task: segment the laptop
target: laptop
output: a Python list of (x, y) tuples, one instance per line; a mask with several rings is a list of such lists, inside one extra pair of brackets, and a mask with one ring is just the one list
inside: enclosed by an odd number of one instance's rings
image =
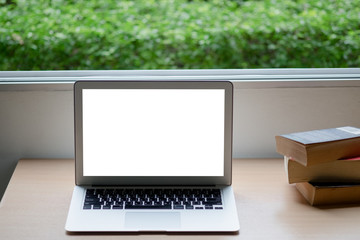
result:
[(68, 232), (228, 232), (235, 232), (239, 230), (238, 214), (231, 182), (232, 172), (232, 131), (233, 87), (231, 82), (223, 81), (79, 81), (74, 84), (75, 148), (75, 185), (65, 227)]

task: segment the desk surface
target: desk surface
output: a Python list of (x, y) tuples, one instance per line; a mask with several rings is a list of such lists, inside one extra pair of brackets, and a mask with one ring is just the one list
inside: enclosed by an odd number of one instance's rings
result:
[(64, 228), (74, 184), (74, 160), (31, 160), (27, 159), (19, 161), (2, 201), (0, 205), (0, 239), (120, 239), (161, 239), (166, 238), (183, 239), (360, 239), (360, 205), (352, 205), (321, 208), (310, 206), (297, 191), (294, 186), (287, 184), (282, 159), (237, 159), (233, 161), (233, 183), (240, 225), (240, 232), (236, 234), (97, 234), (80, 234), (73, 235), (67, 234)]

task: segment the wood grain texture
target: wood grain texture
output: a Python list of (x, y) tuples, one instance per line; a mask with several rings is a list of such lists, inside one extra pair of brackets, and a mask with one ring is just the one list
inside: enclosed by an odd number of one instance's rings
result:
[(310, 206), (293, 185), (289, 185), (286, 178), (282, 159), (234, 159), (233, 164), (233, 183), (240, 225), (240, 232), (235, 234), (120, 234), (115, 233), (101, 234), (68, 234), (64, 229), (74, 183), (74, 161), (65, 159), (28, 159), (19, 161), (0, 206), (0, 239), (120, 239), (274, 239), (358, 239), (360, 235), (360, 229), (358, 225), (360, 218), (360, 205), (329, 206), (320, 208)]

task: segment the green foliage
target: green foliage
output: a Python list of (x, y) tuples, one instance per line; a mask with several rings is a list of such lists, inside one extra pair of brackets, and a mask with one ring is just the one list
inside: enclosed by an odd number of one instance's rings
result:
[(106, 0), (0, 0), (0, 70), (80, 70), (93, 69), (176, 69), (252, 68), (313, 67), (360, 67), (360, 0), (233, 0), (136, 0), (132, 1)]

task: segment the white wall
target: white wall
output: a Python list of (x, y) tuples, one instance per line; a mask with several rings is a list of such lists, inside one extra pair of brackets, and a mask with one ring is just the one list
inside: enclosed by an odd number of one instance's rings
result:
[[(275, 150), (275, 135), (293, 132), (350, 125), (351, 126), (360, 127), (360, 80), (356, 80), (355, 84), (343, 83), (314, 83), (299, 82), (292, 84), (282, 83), (278, 84), (235, 82), (234, 113), (234, 157), (259, 158), (269, 158), (280, 157)], [(71, 87), (72, 83), (65, 84), (67, 87), (17, 87), (9, 83), (0, 86), (0, 199), (4, 191), (19, 158), (73, 158), (74, 154), (73, 143), (73, 97)]]
[(360, 127), (360, 87), (345, 88), (343, 87), (326, 87), (324, 88), (284, 88), (252, 89), (236, 89), (235, 94), (234, 127), (234, 157), (258, 157), (265, 158), (278, 157), (275, 148), (275, 135), (307, 130), (345, 126), (351, 126)]
[(13, 171), (19, 158), (73, 158), (74, 154), (73, 147), (73, 123), (72, 119), (73, 113), (73, 100), (71, 91), (44, 91), (40, 92), (36, 91), (0, 91), (0, 198), (1, 198)]

